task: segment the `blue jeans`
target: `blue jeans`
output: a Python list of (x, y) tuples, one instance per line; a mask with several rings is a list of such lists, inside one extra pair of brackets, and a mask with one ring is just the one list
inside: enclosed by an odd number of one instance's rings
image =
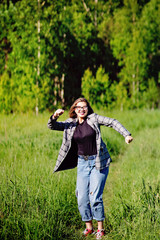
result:
[(77, 185), (76, 192), (77, 194), (78, 208), (82, 218), (83, 219), (81, 220), (86, 222), (91, 220), (94, 219), (98, 221), (103, 221), (105, 217), (104, 214), (104, 209), (102, 197), (105, 184), (109, 171), (109, 167), (107, 167), (102, 170), (97, 170), (95, 167), (95, 163), (96, 155), (88, 156), (88, 160), (85, 160), (83, 156), (78, 156), (77, 180)]

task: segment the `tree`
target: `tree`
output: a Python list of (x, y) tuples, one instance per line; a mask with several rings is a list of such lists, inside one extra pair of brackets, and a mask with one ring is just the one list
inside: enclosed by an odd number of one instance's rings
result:
[(82, 93), (84, 96), (86, 98), (94, 105), (98, 107), (100, 107), (101, 106), (110, 108), (108, 107), (111, 105), (112, 101), (111, 82), (110, 82), (108, 74), (106, 74), (104, 69), (100, 66), (97, 71), (96, 76), (95, 78), (92, 73), (89, 69), (86, 70), (82, 79)]
[(160, 9), (160, 5), (157, 0), (152, 0), (148, 3), (147, 3), (141, 11), (137, 4), (137, 1), (134, 1), (134, 5), (132, 1), (125, 1), (125, 8), (121, 9), (117, 11), (114, 17), (115, 22), (114, 27), (111, 43), (113, 50), (114, 55), (119, 59), (119, 65), (121, 66), (121, 70), (119, 76), (121, 81), (129, 85), (127, 90), (132, 99), (132, 103), (133, 107), (138, 107), (141, 93), (147, 88), (148, 84), (147, 80), (149, 76), (149, 67), (151, 64), (151, 60), (152, 56), (159, 54), (158, 50), (160, 42), (160, 38), (159, 21), (158, 13)]
[[(130, 107), (141, 107), (143, 104), (143, 92), (147, 92), (149, 88), (154, 87), (148, 79), (155, 81), (155, 86), (159, 86), (159, 69), (160, 57), (159, 53), (160, 39), (159, 1), (155, 0), (113, 0), (89, 0), (73, 1), (67, 0), (43, 1), (39, 0), (35, 1), (25, 0), (19, 1), (3, 0), (0, 9), (0, 90), (3, 106), (8, 111), (28, 111), (29, 109), (34, 110), (37, 105), (39, 112), (48, 109), (53, 110), (58, 105), (66, 107), (72, 103), (74, 99), (81, 95), (81, 90), (86, 97), (89, 96), (95, 104), (99, 105), (104, 104), (108, 107), (117, 106), (122, 109), (124, 105), (129, 107), (125, 102), (130, 103)], [(11, 97), (7, 95), (11, 88), (12, 92)], [(2, 110), (2, 102), (0, 107)]]

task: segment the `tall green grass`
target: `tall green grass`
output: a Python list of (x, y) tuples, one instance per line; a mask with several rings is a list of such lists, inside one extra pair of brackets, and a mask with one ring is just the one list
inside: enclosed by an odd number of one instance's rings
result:
[(62, 239), (62, 237), (67, 235), (66, 229), (80, 221), (77, 210), (76, 198), (74, 194), (75, 188), (75, 171), (58, 173), (54, 175), (52, 174), (59, 148), (60, 148), (62, 137), (62, 133), (52, 132), (47, 129), (48, 115), (42, 115), (38, 117), (26, 115), (18, 116), (1, 116), (1, 152), (1, 178), (2, 182), (1, 187), (2, 204), (1, 208), (2, 210), (1, 215), (2, 231), (1, 233), (2, 239)]
[[(1, 239), (52, 239), (56, 240), (63, 239), (82, 239), (81, 234), (85, 224), (81, 220), (77, 207), (77, 202), (75, 194), (76, 182), (76, 169), (60, 172), (52, 174), (62, 140), (62, 132), (51, 131), (47, 128), (47, 124), (50, 114), (46, 113), (38, 116), (27, 114), (18, 115), (0, 116), (0, 136), (1, 186), (1, 211), (0, 215), (1, 223)], [(160, 161), (159, 142), (160, 130), (159, 123), (160, 115), (159, 111), (107, 112), (100, 111), (97, 113), (118, 119), (132, 134), (134, 138), (134, 142), (130, 145), (126, 145), (123, 137), (111, 129), (103, 127), (102, 134), (112, 156), (113, 162), (110, 168), (110, 172), (104, 192), (104, 200), (106, 215), (105, 227), (107, 232), (105, 239), (159, 239), (160, 219), (160, 196), (159, 192), (160, 184)], [(62, 120), (67, 117), (67, 113), (61, 117)]]
[(118, 160), (112, 169), (110, 178), (108, 182), (109, 186), (108, 189), (113, 188), (113, 190), (105, 194), (105, 199), (106, 205), (109, 204), (108, 210), (107, 212), (106, 229), (108, 229), (108, 237), (115, 239), (160, 239), (160, 150), (159, 146), (160, 140), (160, 127), (156, 127), (155, 129), (147, 129), (140, 131), (138, 135), (136, 136), (132, 145), (129, 145), (124, 154), (120, 155)]

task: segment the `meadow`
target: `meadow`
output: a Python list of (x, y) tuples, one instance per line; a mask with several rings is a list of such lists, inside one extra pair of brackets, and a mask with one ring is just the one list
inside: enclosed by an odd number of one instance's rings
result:
[[(47, 123), (51, 113), (43, 113), (38, 116), (29, 113), (25, 114), (0, 115), (0, 157), (1, 167), (0, 171), (1, 189), (1, 210), (0, 214), (1, 228), (0, 239), (6, 240), (10, 239), (15, 240), (61, 240), (59, 239), (78, 240), (83, 239), (81, 234), (85, 227), (78, 212), (76, 196), (75, 197), (76, 177), (76, 169), (59, 172), (53, 174), (53, 170), (62, 140), (63, 132), (52, 131), (47, 128)], [(110, 166), (110, 171), (105, 188), (104, 195), (104, 202), (106, 219), (105, 222), (106, 235), (104, 239), (125, 240), (156, 240), (160, 239), (160, 137), (160, 110), (138, 110), (121, 112), (117, 111), (108, 112), (98, 110), (99, 114), (115, 118), (121, 122), (132, 134), (134, 140), (130, 145), (125, 144), (124, 138), (118, 133), (110, 128), (102, 127), (102, 136), (107, 145), (113, 160)], [(67, 112), (59, 120), (67, 119)], [(93, 239), (96, 237), (90, 237), (89, 239)]]

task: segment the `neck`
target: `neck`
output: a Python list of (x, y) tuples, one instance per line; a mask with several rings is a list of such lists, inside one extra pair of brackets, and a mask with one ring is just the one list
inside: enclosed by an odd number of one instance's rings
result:
[(84, 118), (78, 118), (80, 124), (84, 122)]

